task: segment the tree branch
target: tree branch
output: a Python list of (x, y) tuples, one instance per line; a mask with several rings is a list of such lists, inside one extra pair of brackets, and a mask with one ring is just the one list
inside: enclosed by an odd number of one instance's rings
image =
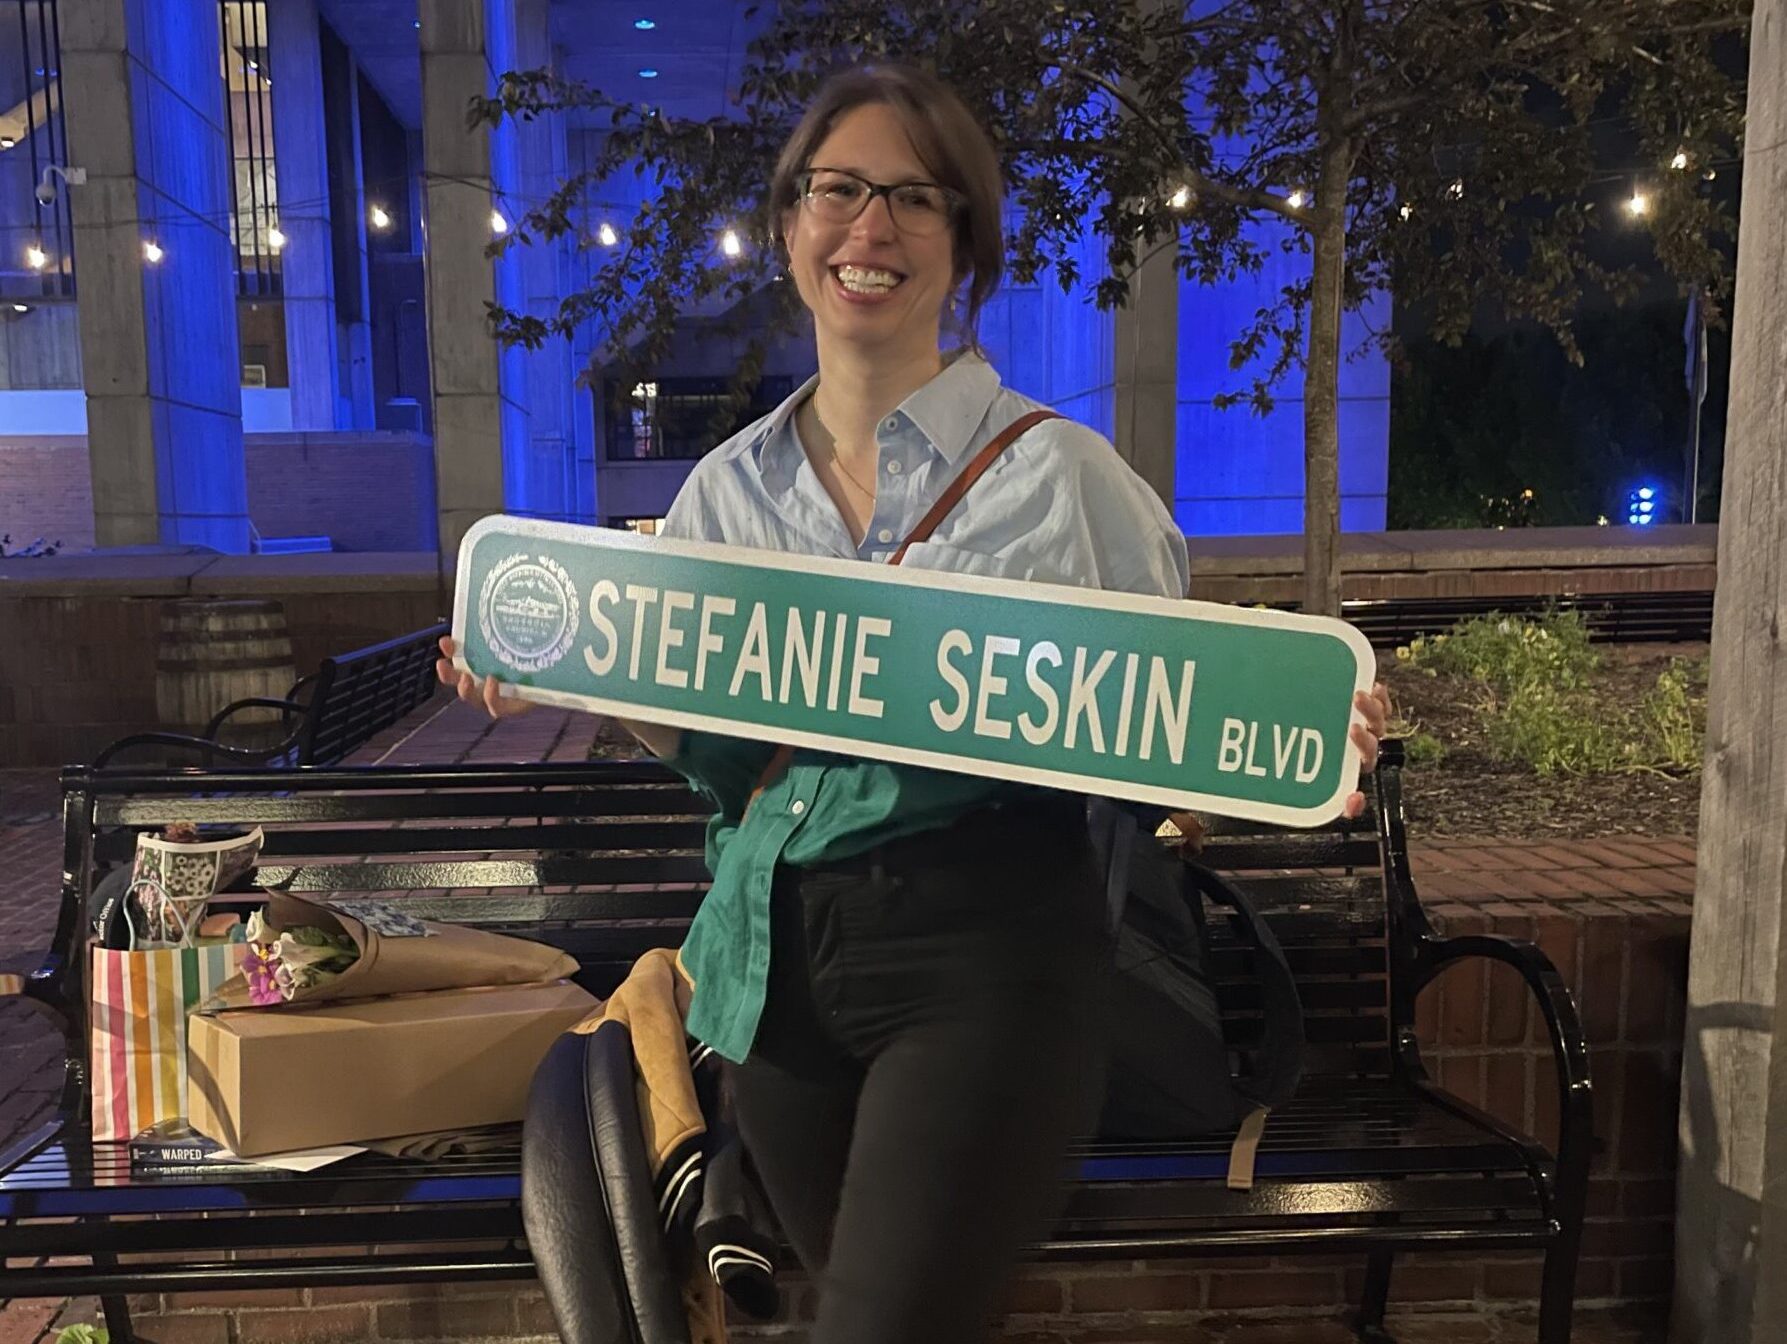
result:
[(1148, 130), (1175, 161), (1175, 171), (1183, 172), (1187, 183), (1193, 190), (1242, 209), (1263, 210), (1306, 226), (1309, 212), (1292, 209), (1284, 199), (1262, 190), (1236, 187), (1210, 178), (1189, 166), (1178, 143), (1124, 90), (1092, 71), (1062, 62), (1047, 62), (1064, 75), (1098, 87), (1126, 108)]

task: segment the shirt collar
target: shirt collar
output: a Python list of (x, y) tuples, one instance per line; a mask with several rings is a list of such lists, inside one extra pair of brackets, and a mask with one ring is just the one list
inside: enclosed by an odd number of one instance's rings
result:
[[(998, 372), (982, 357), (968, 350), (951, 354), (941, 372), (908, 396), (893, 413), (895, 417), (904, 416), (952, 464), (962, 459), (991, 407), (1002, 383)], [(791, 481), (800, 451), (792, 421), (798, 408), (814, 391), (820, 379), (815, 374), (779, 405), (764, 421), (752, 447), (759, 471), (765, 475), (785, 473)]]
[(1000, 376), (984, 358), (967, 350), (954, 354), (939, 373), (902, 402), (895, 414), (905, 416), (953, 464), (962, 458), (986, 416), (1001, 385)]

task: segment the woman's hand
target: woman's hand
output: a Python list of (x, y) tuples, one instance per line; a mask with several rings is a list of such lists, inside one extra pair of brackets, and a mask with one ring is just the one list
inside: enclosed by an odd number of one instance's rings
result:
[(481, 704), (493, 719), (511, 717), (530, 711), (535, 707), (532, 701), (500, 695), (502, 684), (498, 678), (486, 677), (481, 681), (471, 673), (458, 670), (452, 661), (457, 651), (456, 642), (448, 635), (439, 640), (442, 656), (435, 665), (438, 680), (444, 685), (455, 687), (460, 700), (473, 704)]
[[(1388, 688), (1380, 682), (1369, 692), (1357, 692), (1353, 706), (1365, 719), (1365, 723), (1351, 725), (1349, 738), (1360, 752), (1362, 771), (1369, 772), (1374, 768), (1379, 754), (1379, 743), (1386, 731), (1392, 710)], [(1361, 815), (1366, 805), (1364, 792), (1353, 792), (1344, 803), (1344, 815), (1350, 819)]]

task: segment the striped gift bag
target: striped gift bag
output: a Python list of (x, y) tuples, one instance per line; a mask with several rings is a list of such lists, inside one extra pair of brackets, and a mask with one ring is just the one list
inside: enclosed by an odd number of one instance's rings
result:
[(217, 944), (194, 947), (125, 951), (92, 949), (91, 1060), (92, 1136), (95, 1141), (123, 1142), (160, 1121), (185, 1117), (187, 1084), (186, 1025), (188, 1012), (234, 973), (241, 945)]

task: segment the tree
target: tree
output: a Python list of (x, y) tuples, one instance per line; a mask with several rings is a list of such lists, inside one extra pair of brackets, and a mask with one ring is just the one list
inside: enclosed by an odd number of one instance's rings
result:
[[(1617, 118), (1647, 164), (1640, 199), (1662, 264), (1718, 299), (1728, 291), (1729, 210), (1696, 187), (1702, 165), (1733, 158), (1741, 121), (1741, 88), (1722, 70), (1717, 43), (1743, 30), (1745, 0), (1198, 0), (1191, 4), (1102, 0), (783, 0), (752, 44), (734, 116), (689, 123), (538, 71), (505, 75), (494, 98), (473, 100), (473, 121), (575, 108), (608, 116), (613, 128), (600, 155), (492, 249), (579, 231), (585, 194), (627, 166), (656, 175), (658, 195), (639, 211), (618, 251), (548, 320), (493, 307), (498, 336), (531, 345), (593, 320), (610, 352), (647, 366), (669, 344), (680, 308), (717, 294), (740, 299), (771, 281), (775, 260), (762, 245), (731, 266), (714, 266), (714, 228), (725, 222), (765, 238), (761, 196), (777, 149), (826, 73), (847, 62), (885, 57), (932, 67), (959, 89), (995, 137), (1019, 217), (1009, 245), (1012, 273), (1024, 281), (1049, 267), (1067, 289), (1080, 280), (1069, 247), (1088, 225), (1105, 240), (1106, 271), (1093, 291), (1101, 308), (1125, 303), (1132, 271), (1156, 247), (1174, 247), (1180, 274), (1209, 283), (1260, 270), (1273, 248), (1309, 254), (1310, 270), (1232, 340), (1237, 387), (1225, 400), (1269, 409), (1274, 387), (1295, 366), (1304, 368), (1306, 611), (1338, 612), (1338, 397), (1342, 312), (1385, 288), (1430, 306), (1432, 331), (1457, 341), (1485, 303), (1549, 327), (1573, 357), (1570, 320), (1586, 286), (1620, 297), (1636, 283), (1630, 270), (1597, 262), (1586, 244), (1608, 211), (1596, 209), (1597, 131)], [(792, 286), (781, 285), (779, 311), (793, 319)]]

